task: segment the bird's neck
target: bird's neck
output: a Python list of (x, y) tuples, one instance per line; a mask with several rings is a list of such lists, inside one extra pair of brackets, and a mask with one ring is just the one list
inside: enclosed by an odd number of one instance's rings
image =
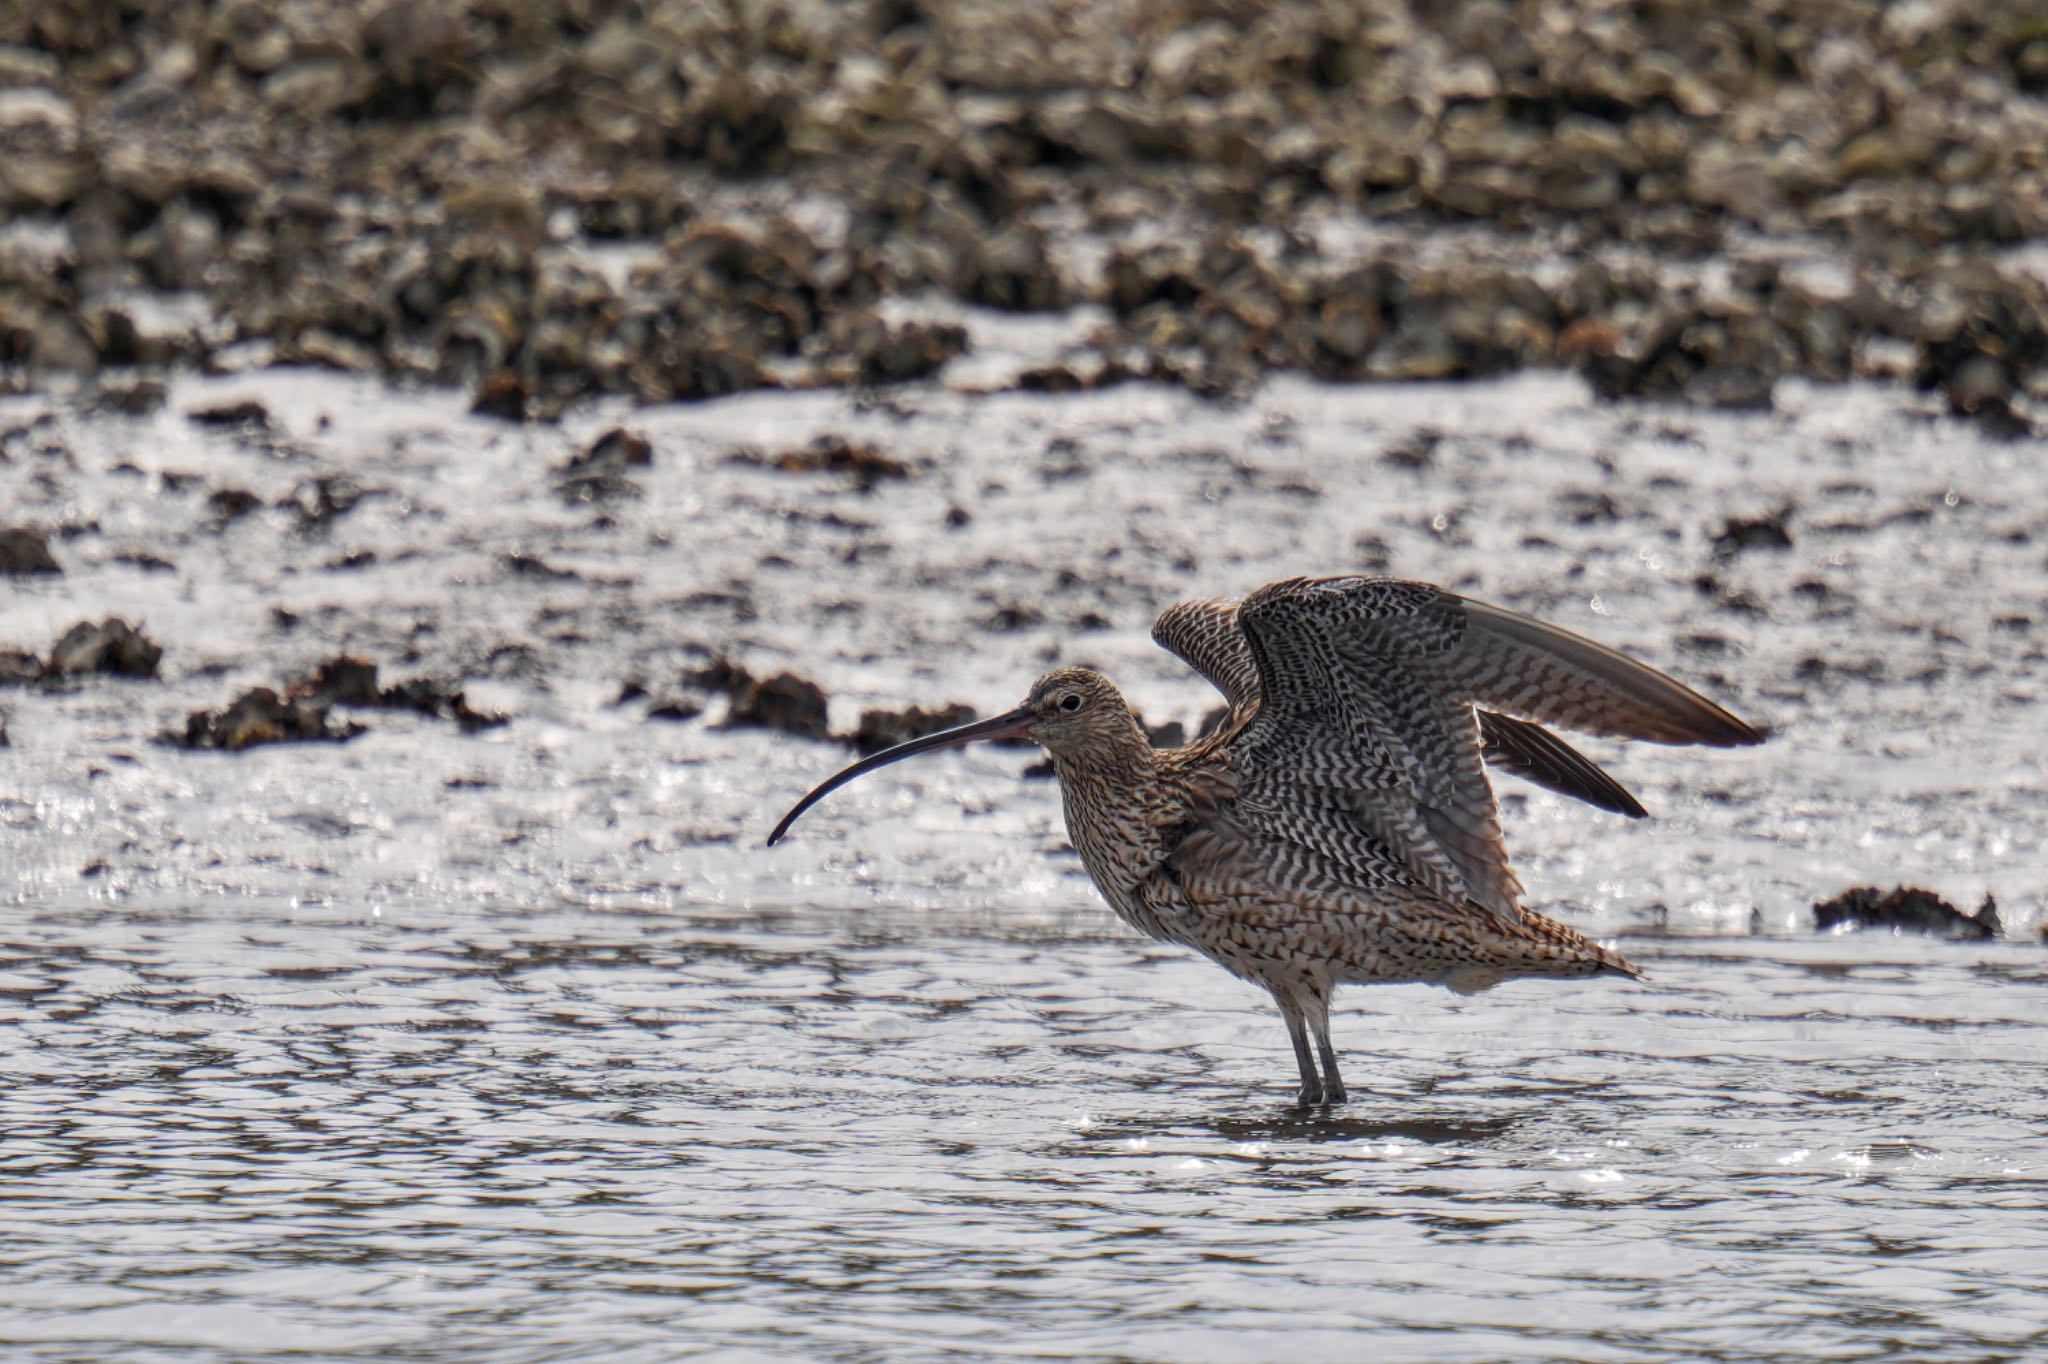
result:
[(1141, 729), (1133, 722), (1127, 731), (1106, 740), (1100, 737), (1083, 751), (1051, 754), (1059, 782), (1069, 839), (1098, 886), (1113, 903), (1159, 860), (1152, 845), (1158, 838), (1158, 809), (1163, 795), (1159, 758)]
[(1124, 782), (1149, 775), (1156, 768), (1157, 752), (1134, 717), (1123, 716), (1113, 725), (1087, 736), (1086, 741), (1072, 748), (1048, 748), (1048, 754), (1063, 785), (1070, 780)]

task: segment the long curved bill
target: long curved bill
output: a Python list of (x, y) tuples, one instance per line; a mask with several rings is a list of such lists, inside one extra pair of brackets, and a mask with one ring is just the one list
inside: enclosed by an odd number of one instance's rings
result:
[(979, 740), (1024, 737), (1037, 717), (1030, 709), (1020, 708), (994, 717), (941, 731), (902, 743), (858, 761), (818, 785), (785, 814), (767, 837), (766, 845), (773, 846), (798, 818), (828, 794), (862, 775), (900, 760), (938, 749), (959, 746)]

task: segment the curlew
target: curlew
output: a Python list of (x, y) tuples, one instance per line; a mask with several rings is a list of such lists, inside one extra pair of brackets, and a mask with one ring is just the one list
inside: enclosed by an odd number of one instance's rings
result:
[(1753, 745), (1764, 734), (1665, 674), (1573, 633), (1427, 584), (1366, 576), (1277, 581), (1240, 600), (1180, 602), (1157, 617), (1152, 637), (1218, 687), (1230, 704), (1225, 720), (1181, 749), (1154, 749), (1115, 685), (1096, 671), (1066, 667), (1040, 677), (1019, 709), (903, 743), (849, 766), (804, 796), (768, 835), (772, 846), (813, 803), (862, 774), (916, 754), (985, 739), (1028, 737), (1051, 755), (1069, 837), (1100, 893), (1124, 921), (1155, 939), (1186, 945), (1271, 994), (1284, 1018), (1299, 1069), (1301, 1105), (1340, 1104), (1346, 1097), (1327, 1023), (1332, 991), (1341, 983), (1430, 982), (1467, 994), (1520, 976), (1641, 976), (1627, 959), (1528, 907), (1504, 846), (1487, 763), (1632, 818), (1645, 813), (1624, 787), (1543, 726), (1670, 744)]

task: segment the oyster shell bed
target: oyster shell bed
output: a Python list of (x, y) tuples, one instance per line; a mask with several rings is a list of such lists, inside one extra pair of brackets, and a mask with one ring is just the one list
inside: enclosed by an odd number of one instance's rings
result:
[[(1776, 378), (1908, 377), (2001, 435), (2029, 431), (2047, 390), (2048, 18), (1998, 0), (1918, 6), (1783, 0), (1730, 12), (1703, 0), (1625, 7), (1587, 2), (1013, 5), (970, 0), (614, 5), (591, 0), (117, 4), (94, 0), (9, 0), (0, 24), (0, 392), (72, 372), (295, 363), (473, 386), (481, 412), (546, 418), (587, 394), (685, 400), (764, 386), (868, 385), (933, 376), (971, 347), (970, 310), (1089, 312), (1059, 355), (980, 382), (1054, 391), (1146, 378), (1236, 394), (1274, 370), (1338, 379), (1447, 379), (1544, 365), (1577, 368), (1601, 395), (1649, 394), (1738, 407), (1768, 405)], [(110, 401), (146, 409), (162, 390), (123, 382)]]

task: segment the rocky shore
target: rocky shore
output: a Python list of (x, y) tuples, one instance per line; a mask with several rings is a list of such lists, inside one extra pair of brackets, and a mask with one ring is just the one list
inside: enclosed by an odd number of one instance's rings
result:
[(1765, 407), (1779, 376), (1909, 378), (2001, 435), (2028, 432), (2048, 399), (2048, 22), (1996, 0), (1904, 7), (1863, 0), (1777, 0), (1732, 13), (1713, 3), (1405, 3), (1008, 5), (979, 0), (798, 0), (758, 6), (442, 0), (406, 4), (41, 0), (0, 10), (0, 392), (89, 376), (124, 410), (162, 400), (152, 371), (302, 364), (469, 386), (487, 414), (546, 418), (588, 394), (682, 401), (761, 386), (875, 385), (939, 374), (970, 345), (962, 311), (1095, 310), (1070, 354), (1014, 375), (1013, 386), (1061, 391), (1144, 377), (1234, 396), (1276, 370), (1336, 379), (1437, 379), (1569, 366), (1601, 393)]

